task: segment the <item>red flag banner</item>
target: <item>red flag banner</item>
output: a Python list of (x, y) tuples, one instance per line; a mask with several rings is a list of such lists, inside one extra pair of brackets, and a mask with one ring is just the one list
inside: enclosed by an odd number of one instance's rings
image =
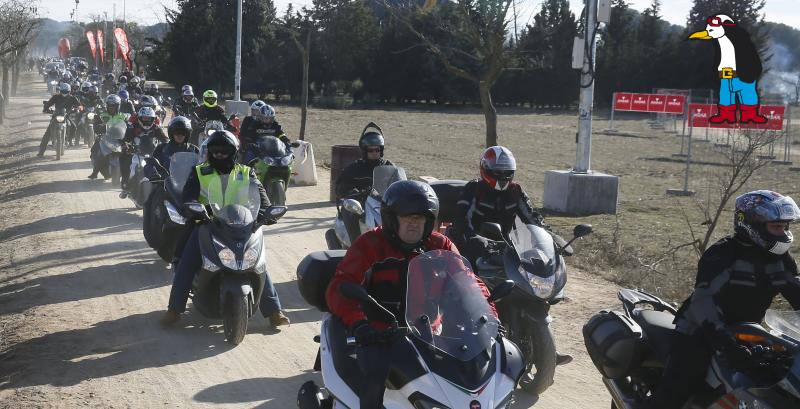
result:
[(97, 47), (99, 52), (101, 64), (105, 64), (104, 60), (105, 54), (105, 48), (104, 46), (105, 42), (104, 37), (104, 33), (102, 30), (98, 29), (96, 33), (97, 45)]
[(125, 61), (128, 68), (130, 69), (132, 68), (132, 64), (130, 60), (130, 49), (127, 38), (126, 34), (122, 28), (117, 28), (113, 31), (117, 42), (117, 46), (119, 53)]
[(59, 55), (62, 59), (64, 59), (68, 57), (70, 53), (70, 44), (69, 39), (65, 38), (61, 38), (58, 43), (58, 47)]
[(92, 57), (96, 62), (97, 58), (97, 52), (95, 39), (94, 32), (92, 31), (86, 31), (85, 34), (87, 38), (90, 50), (92, 54)]

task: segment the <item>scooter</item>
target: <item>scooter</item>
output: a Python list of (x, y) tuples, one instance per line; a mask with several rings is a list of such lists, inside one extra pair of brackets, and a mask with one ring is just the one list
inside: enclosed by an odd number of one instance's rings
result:
[[(247, 192), (240, 192), (234, 203), (209, 203), (213, 215), (208, 214), (206, 207), (198, 202), (187, 203), (186, 207), (191, 219), (200, 221), (198, 235), (203, 263), (200, 271), (195, 276), (191, 291), (194, 306), (204, 317), (223, 320), (225, 338), (231, 345), (238, 345), (243, 339), (247, 331), (248, 319), (256, 313), (263, 289), (267, 272), (262, 229), (256, 220), (260, 206), (260, 198), (257, 184), (252, 182)], [(268, 223), (275, 222), (286, 213), (287, 208), (283, 206), (272, 206), (267, 209)]]
[[(756, 408), (762, 409), (800, 408), (800, 312), (767, 310), (764, 323), (738, 323), (728, 327), (740, 345), (748, 348), (752, 357), (742, 365), (732, 365), (723, 355), (713, 354), (704, 383), (696, 386), (697, 391), (683, 407), (691, 409)], [(584, 341), (591, 359), (603, 377), (603, 382), (612, 396), (611, 409), (629, 409), (641, 406), (648, 395), (656, 389), (669, 355), (675, 328), (673, 322), (676, 312), (675, 308), (660, 298), (642, 291), (623, 289), (617, 294), (622, 304), (622, 311), (603, 311), (592, 317), (583, 329)]]
[(515, 228), (505, 238), (498, 223), (484, 223), (481, 227), (481, 235), (495, 241), (493, 255), (486, 257), (479, 257), (476, 261), (476, 272), (491, 289), (509, 279), (516, 283), (515, 291), (498, 306), (501, 321), (508, 330), (508, 337), (519, 346), (525, 359), (526, 369), (520, 385), (525, 391), (540, 395), (552, 384), (556, 367), (558, 363), (554, 336), (549, 325), (552, 320), (549, 314), (549, 308), (564, 299), (564, 289), (567, 279), (564, 257), (573, 254), (571, 242), (592, 232), (592, 225), (578, 224), (574, 229), (574, 238), (568, 242), (537, 225), (526, 225), (517, 218)]
[(373, 183), (370, 190), (354, 193), (337, 203), (337, 215), (333, 229), (326, 230), (325, 237), (328, 248), (332, 250), (345, 249), (349, 248), (358, 236), (367, 231), (373, 229), (381, 224), (380, 208), (383, 194), (393, 182), (401, 180), (407, 180), (404, 168), (384, 165), (375, 167), (373, 171)]
[(390, 366), (383, 402), (384, 408), (510, 408), (515, 385), (525, 369), (519, 349), (510, 341), (499, 334), (499, 321), (492, 311), (489, 303), (508, 295), (514, 287), (512, 281), (497, 287), (488, 301), (480, 291), (474, 275), (470, 274), (469, 262), (457, 254), (443, 250), (434, 250), (417, 256), (409, 262), (404, 316), (401, 323), (395, 314), (369, 295), (364, 287), (355, 283), (342, 283), (339, 290), (346, 297), (360, 302), (371, 321), (382, 321), (391, 324), (377, 339), (366, 339), (350, 336), (342, 321), (329, 313), (325, 299), (325, 290), (343, 251), (316, 252), (309, 255), (298, 266), (297, 274), (301, 295), (311, 304), (325, 312), (318, 341), (321, 347), (313, 370), (322, 371), (323, 389), (311, 381), (304, 383), (298, 393), (298, 408), (303, 409), (340, 408), (359, 408), (362, 375), (356, 360), (357, 348), (375, 343), (385, 343), (391, 345), (387, 358)]
[(182, 197), (183, 188), (190, 174), (198, 163), (197, 155), (191, 152), (179, 152), (172, 155), (169, 166), (169, 170), (165, 169), (154, 157), (146, 158), (147, 163), (158, 170), (158, 174), (148, 176), (154, 190), (143, 209), (143, 234), (149, 246), (157, 251), (158, 255), (167, 263), (171, 262), (175, 253), (175, 248), (177, 240), (184, 235), (190, 226), (183, 212)]
[(106, 176), (110, 176), (112, 181), (112, 185), (116, 187), (120, 185), (121, 177), (121, 172), (119, 160), (119, 156), (122, 151), (122, 139), (124, 138), (127, 127), (122, 121), (109, 124), (106, 127), (106, 131), (99, 139), (99, 148), (96, 153), (91, 159), (102, 172)]
[(125, 195), (132, 200), (136, 208), (142, 208), (148, 199), (153, 190), (153, 186), (149, 179), (143, 173), (147, 159), (151, 157), (156, 148), (160, 142), (153, 136), (151, 132), (146, 132), (134, 139), (135, 152), (132, 156), (131, 169), (122, 171), (128, 171), (132, 173), (128, 185), (128, 193)]
[[(291, 175), (291, 169), (294, 158), (292, 150), (287, 148), (283, 141), (271, 135), (261, 136), (257, 142), (249, 145), (247, 151), (243, 154), (250, 155), (254, 158), (248, 162), (248, 166), (254, 169), (259, 179), (266, 190), (271, 203), (278, 205), (286, 205), (286, 190), (288, 186)], [(292, 144), (293, 147), (299, 147), (299, 144)]]

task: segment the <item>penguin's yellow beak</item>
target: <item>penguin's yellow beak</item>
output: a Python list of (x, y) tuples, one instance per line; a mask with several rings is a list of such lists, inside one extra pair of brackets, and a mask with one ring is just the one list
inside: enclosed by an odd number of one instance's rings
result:
[(704, 31), (695, 32), (688, 37), (688, 39), (692, 39), (709, 40), (714, 39), (709, 35), (708, 31), (704, 30)]

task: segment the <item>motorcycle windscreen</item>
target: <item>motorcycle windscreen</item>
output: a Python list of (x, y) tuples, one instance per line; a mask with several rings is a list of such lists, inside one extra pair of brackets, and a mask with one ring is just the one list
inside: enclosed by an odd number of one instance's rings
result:
[(198, 163), (198, 158), (196, 154), (191, 152), (179, 152), (172, 155), (169, 166), (169, 173), (168, 182), (173, 190), (180, 193), (183, 189), (190, 174)]
[(215, 187), (210, 187), (208, 196), (209, 204), (216, 219), (229, 226), (235, 228), (242, 228), (255, 222), (260, 208), (261, 200), (258, 187), (260, 186), (252, 181), (242, 186), (238, 184), (233, 185), (227, 183), (227, 175), (222, 178), (221, 191), (215, 194), (212, 190)]
[(100, 145), (102, 153), (106, 155), (112, 152), (121, 152), (121, 141), (124, 137), (127, 129), (127, 125), (121, 121), (110, 122), (106, 125), (106, 131), (102, 138), (102, 143)]
[(373, 174), (373, 179), (372, 194), (382, 197), (383, 193), (387, 190), (390, 185), (395, 182), (401, 180), (406, 180), (406, 174), (404, 169), (399, 167), (385, 165), (374, 167)]
[(509, 238), (521, 261), (525, 264), (529, 263), (538, 264), (549, 269), (554, 268), (557, 261), (555, 246), (552, 236), (543, 228), (535, 225), (529, 225), (525, 224), (518, 218), (515, 219), (515, 227), (509, 234)]
[(792, 338), (796, 341), (800, 342), (800, 311), (779, 311), (770, 309), (766, 311), (765, 322), (769, 328), (776, 330), (785, 335)]
[(208, 135), (213, 132), (219, 130), (224, 130), (224, 126), (222, 122), (221, 121), (211, 120), (213, 121), (208, 121), (205, 126), (205, 131), (206, 135)]
[(281, 158), (286, 155), (286, 145), (279, 139), (270, 135), (260, 136), (255, 145), (255, 153), (258, 157)]
[(444, 250), (433, 250), (418, 256), (411, 260), (408, 265), (405, 317), (407, 324), (412, 331), (412, 336), (461, 362), (467, 362), (479, 355), (488, 351), (493, 347), (498, 331), (499, 321), (481, 290), (468, 261), (458, 254)]

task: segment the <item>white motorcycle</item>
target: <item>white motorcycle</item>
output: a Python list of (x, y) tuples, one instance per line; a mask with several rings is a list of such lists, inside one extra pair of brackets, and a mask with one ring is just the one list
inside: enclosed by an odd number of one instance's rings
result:
[(373, 229), (381, 224), (381, 202), (383, 194), (392, 183), (401, 180), (407, 180), (404, 168), (386, 165), (375, 167), (373, 171), (373, 181), (372, 188), (365, 192), (357, 192), (337, 203), (337, 217), (334, 224), (334, 228), (326, 231), (325, 237), (329, 250), (348, 249), (359, 235), (367, 231)]
[[(459, 255), (445, 250), (433, 250), (418, 256), (408, 264), (404, 325), (400, 326), (395, 315), (368, 294), (365, 288), (355, 283), (343, 283), (339, 289), (345, 297), (360, 301), (371, 320), (378, 319), (392, 324), (378, 339), (364, 340), (348, 336), (345, 325), (330, 313), (324, 316), (319, 337), (320, 351), (314, 369), (322, 372), (324, 390), (308, 380), (297, 393), (299, 409), (342, 408), (357, 408), (361, 406), (359, 397), (363, 378), (355, 357), (357, 347), (375, 342), (391, 343), (391, 353), (386, 358), (390, 366), (382, 405), (387, 409), (452, 408), (480, 408), (489, 409), (508, 408), (511, 403), (515, 386), (524, 370), (524, 363), (519, 348), (499, 334), (499, 321), (488, 303), (509, 294), (514, 286), (513, 281), (497, 287), (488, 301), (480, 291), (468, 261)], [(343, 250), (311, 253), (298, 266), (299, 289), (307, 302), (326, 312), (325, 290)]]

